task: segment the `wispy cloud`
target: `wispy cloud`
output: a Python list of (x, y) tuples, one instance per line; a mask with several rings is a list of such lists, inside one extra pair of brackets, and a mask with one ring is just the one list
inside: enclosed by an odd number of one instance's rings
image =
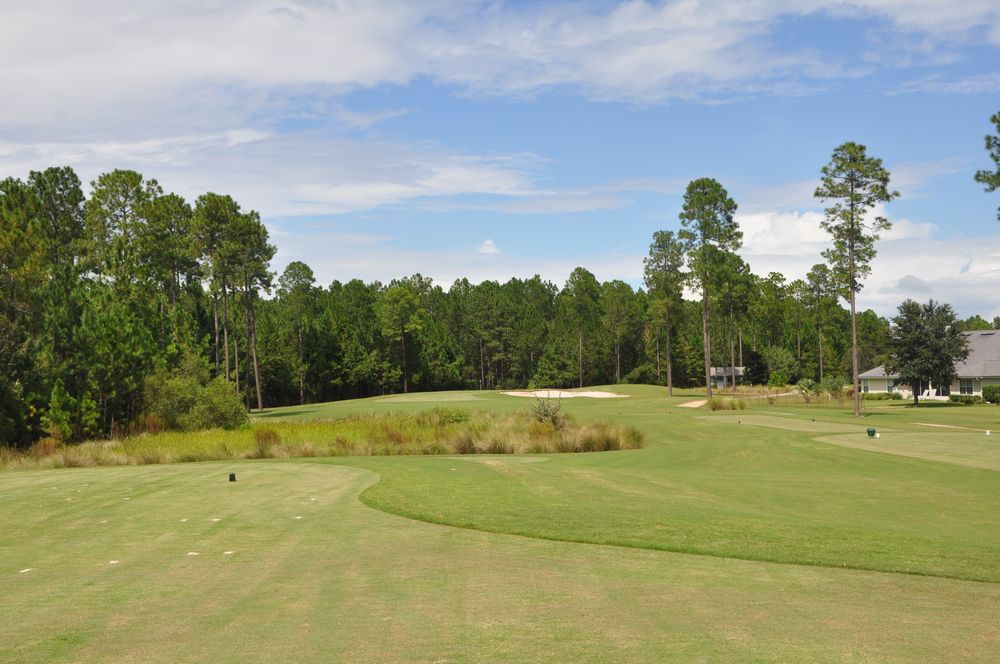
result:
[(922, 78), (902, 83), (893, 90), (892, 94), (913, 93), (950, 94), (990, 94), (1000, 92), (1000, 72), (989, 73), (955, 78), (948, 78), (940, 74), (932, 74)]

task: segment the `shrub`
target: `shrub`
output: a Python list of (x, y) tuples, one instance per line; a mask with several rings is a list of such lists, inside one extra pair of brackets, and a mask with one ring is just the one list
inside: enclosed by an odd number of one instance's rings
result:
[(768, 380), (768, 386), (783, 386), (790, 382), (795, 381), (798, 377), (799, 369), (797, 361), (791, 352), (781, 346), (770, 346), (761, 351), (769, 373)]
[[(746, 410), (746, 401), (742, 399), (732, 399), (713, 396), (708, 403), (709, 408), (713, 411), (724, 410)], [(770, 398), (768, 402), (773, 402)]]
[(180, 428), (187, 430), (196, 430), (212, 428), (234, 429), (247, 425), (249, 421), (248, 415), (239, 397), (235, 392), (233, 386), (220, 376), (209, 382), (200, 390), (199, 397), (191, 410), (179, 419)]
[(538, 398), (530, 405), (530, 411), (532, 415), (537, 422), (550, 424), (555, 430), (563, 430), (567, 419), (561, 409), (561, 403), (557, 400)]
[(902, 400), (902, 395), (898, 392), (868, 392), (861, 395), (862, 400), (871, 401)]
[(652, 385), (659, 384), (660, 380), (658, 378), (656, 369), (654, 365), (650, 363), (644, 363), (635, 367), (622, 378), (622, 383), (633, 384), (643, 384)]
[(984, 400), (990, 403), (996, 404), (1000, 404), (1000, 384), (996, 384), (992, 385), (983, 385), (982, 395)]
[(183, 360), (180, 368), (171, 374), (159, 370), (145, 380), (143, 396), (145, 411), (137, 423), (138, 431), (145, 431), (144, 426), (160, 424), (165, 429), (190, 431), (217, 427), (227, 429), (237, 428), (248, 424), (248, 417), (240, 399), (230, 383), (221, 376), (209, 381), (207, 361), (195, 355), (188, 355)]
[(967, 405), (980, 404), (984, 402), (983, 397), (976, 395), (960, 395), (950, 395), (949, 400), (954, 403), (959, 403)]

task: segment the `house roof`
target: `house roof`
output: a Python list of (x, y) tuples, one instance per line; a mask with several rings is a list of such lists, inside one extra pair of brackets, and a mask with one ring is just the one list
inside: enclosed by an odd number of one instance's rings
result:
[[(969, 354), (966, 360), (958, 362), (955, 367), (957, 376), (961, 378), (1000, 378), (1000, 330), (983, 330), (979, 331), (964, 332), (969, 344)], [(899, 374), (887, 374), (883, 365), (860, 374), (859, 378), (866, 379), (899, 378)]]
[(964, 333), (969, 341), (970, 352), (967, 360), (956, 363), (956, 371), (959, 377), (1000, 377), (1000, 330), (984, 330)]
[(899, 374), (893, 374), (891, 375), (886, 373), (884, 366), (879, 366), (858, 375), (860, 379), (866, 379), (898, 378)]

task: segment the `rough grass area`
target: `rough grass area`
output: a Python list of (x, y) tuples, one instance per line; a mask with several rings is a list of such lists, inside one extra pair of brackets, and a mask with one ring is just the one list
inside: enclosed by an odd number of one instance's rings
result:
[(356, 414), (332, 420), (258, 422), (246, 429), (142, 434), (119, 440), (97, 441), (64, 447), (51, 439), (42, 440), (25, 454), (6, 452), (0, 459), (1, 466), (10, 469), (27, 469), (150, 464), (222, 460), (302, 457), (470, 454), (515, 454), (589, 452), (642, 448), (645, 435), (638, 429), (602, 421), (582, 423), (572, 418), (562, 418), (559, 422), (541, 421), (529, 412), (499, 413), (436, 408), (422, 412), (408, 413)]

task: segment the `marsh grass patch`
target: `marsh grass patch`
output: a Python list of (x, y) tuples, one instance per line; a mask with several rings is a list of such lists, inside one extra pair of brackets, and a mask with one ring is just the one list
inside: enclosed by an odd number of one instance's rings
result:
[(262, 459), (296, 457), (497, 454), (495, 455), (609, 451), (633, 449), (644, 446), (644, 436), (639, 430), (607, 421), (581, 423), (549, 403), (544, 409), (531, 408), (511, 413), (486, 412), (440, 407), (413, 413), (355, 413), (339, 419), (300, 421), (273, 421), (235, 430), (214, 429), (197, 432), (138, 433), (120, 439), (89, 442), (67, 446), (58, 441), (44, 441), (24, 454), (8, 450), (0, 459), (0, 467), (13, 469), (183, 463), (237, 459)]

